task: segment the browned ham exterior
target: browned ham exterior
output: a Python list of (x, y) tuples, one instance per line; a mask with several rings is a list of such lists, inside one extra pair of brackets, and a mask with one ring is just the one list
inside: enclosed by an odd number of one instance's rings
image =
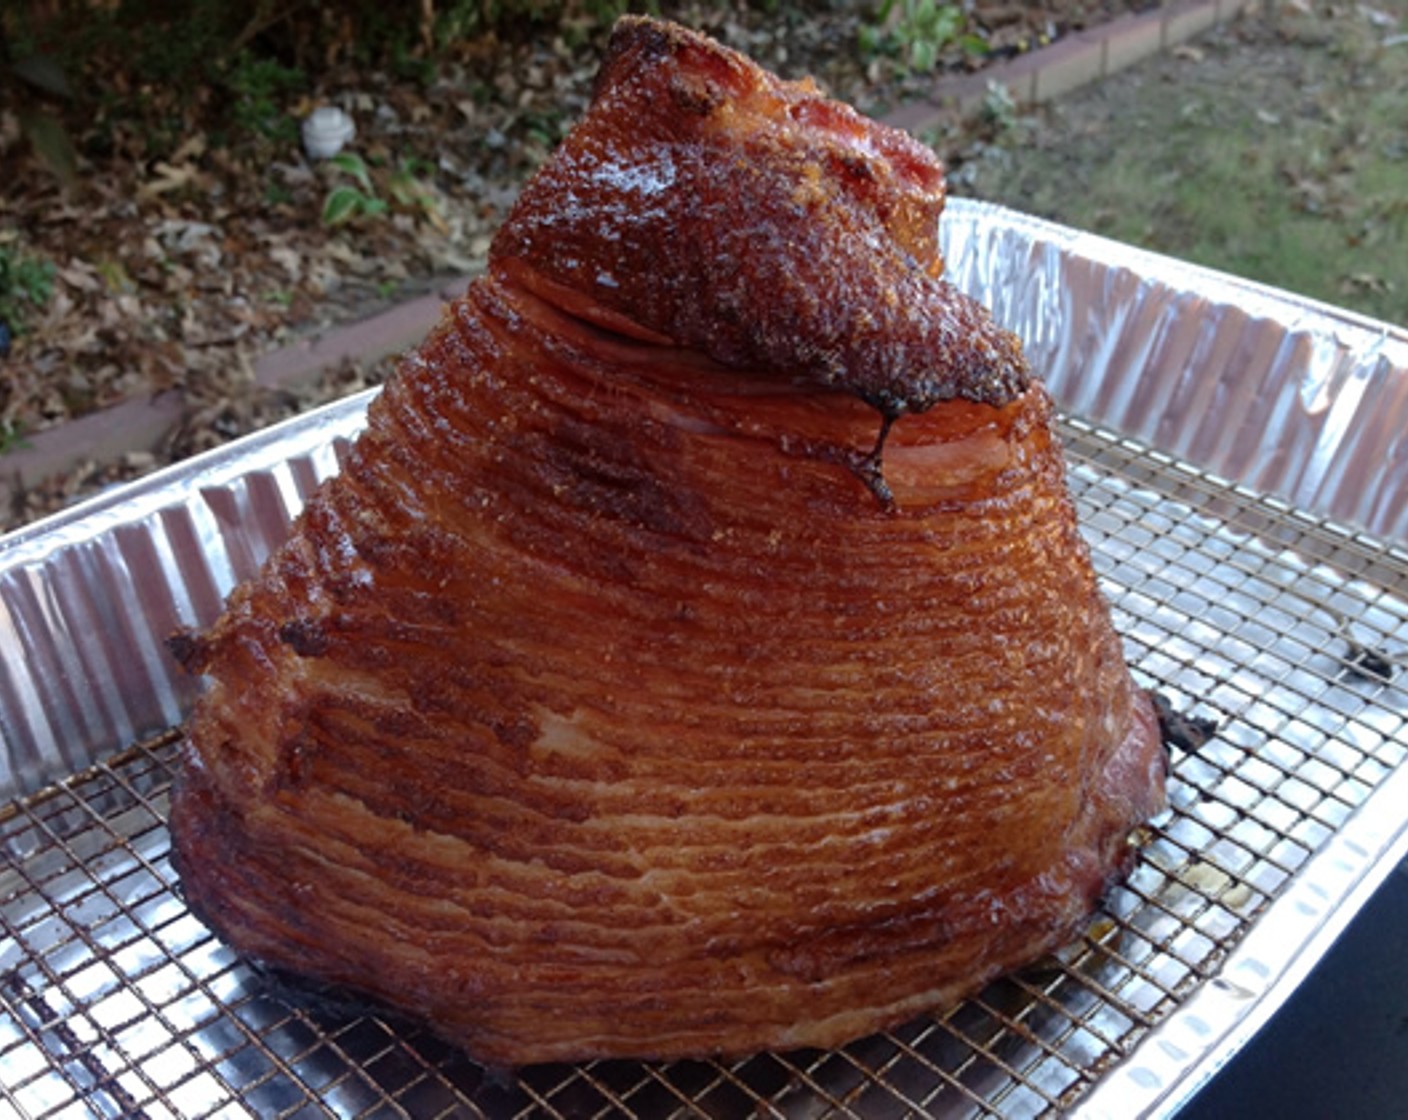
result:
[(1150, 702), (1132, 683), (1077, 528), (1045, 390), (1028, 372), (1016, 340), (941, 279), (935, 228), (943, 200), (942, 171), (926, 149), (677, 26), (630, 18), (617, 29), (590, 112), (527, 189), (495, 242), (490, 267), (386, 386), (339, 476), (320, 489), (262, 574), (233, 593), (224, 616), (181, 654), (210, 684), (190, 722), (172, 817), (176, 861), (190, 906), (240, 952), (409, 1010), (494, 1065), (612, 1056), (672, 1057), (836, 1044), (952, 1001), (1071, 939), (1135, 856), (1130, 834), (1163, 805), (1164, 759)]

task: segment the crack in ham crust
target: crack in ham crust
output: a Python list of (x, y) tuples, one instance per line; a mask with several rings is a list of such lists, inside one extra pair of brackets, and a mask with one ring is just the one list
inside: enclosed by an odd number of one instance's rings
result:
[[(378, 397), (340, 475), (319, 490), (261, 576), (237, 589), (213, 630), (180, 646), (183, 662), (211, 680), (190, 724), (172, 810), (174, 856), (190, 906), (239, 951), (410, 1010), (487, 1062), (506, 1065), (601, 1056), (673, 1057), (835, 1044), (954, 1000), (1070, 939), (1134, 857), (1128, 834), (1163, 805), (1164, 760), (1150, 703), (1131, 681), (1076, 524), (1044, 387), (1025, 381), (996, 402), (956, 395), (894, 422), (883, 454), (892, 503), (877, 504), (854, 465), (875, 443), (885, 390), (778, 373), (760, 342), (745, 361), (670, 321), (634, 317), (527, 250), (512, 218), (490, 267)], [(640, 37), (698, 43), (684, 32), (630, 20), (603, 84), (612, 90)], [(894, 210), (907, 250), (937, 268), (920, 220)]]

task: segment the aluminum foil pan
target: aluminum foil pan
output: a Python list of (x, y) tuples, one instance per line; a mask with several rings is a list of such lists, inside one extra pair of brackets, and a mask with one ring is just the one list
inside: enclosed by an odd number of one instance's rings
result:
[[(569, 1070), (559, 1085), (521, 1077), (518, 1112), (553, 1111), (589, 1091), (601, 1110), (666, 1089), (677, 1112), (709, 1111), (679, 1087), (691, 1078), (769, 1115), (887, 1115), (894, 1111), (1023, 1117), (1062, 1111), (1116, 1117), (1171, 1113), (1268, 1018), (1408, 847), (1408, 720), (1402, 683), (1361, 674), (1354, 649), (1408, 649), (1408, 512), (1395, 496), (1408, 491), (1408, 336), (1402, 330), (983, 204), (955, 200), (944, 222), (950, 274), (1020, 334), (1063, 408), (1073, 491), (1136, 676), (1223, 723), (1213, 744), (1175, 759), (1174, 804), (1129, 885), (1110, 901), (1119, 944), (1093, 939), (1049, 975), (1026, 978), (926, 1026), (755, 1074), (763, 1063), (699, 1070), (601, 1068)], [(0, 816), (0, 920), (0, 1103), (112, 1082), (117, 1101), (162, 1100), (162, 1078), (130, 1053), (99, 1078), (107, 1010), (135, 1000), (113, 963), (147, 944), (137, 914), (112, 956), (98, 930), (117, 927), (115, 877), (134, 859), (161, 905), (186, 929), (161, 856), (162, 754), (144, 749), (86, 768), (182, 720), (196, 691), (163, 649), (171, 630), (210, 623), (233, 584), (255, 572), (364, 422), (367, 393), (323, 408), (95, 499), (0, 541), (0, 801), (16, 799)], [(269, 1064), (254, 1088), (291, 1101), (308, 1085), (377, 1086), (372, 1070), (320, 1082), (239, 1017), (256, 1005), (222, 962), (212, 980), (187, 970), (220, 1030), (253, 1031)], [(205, 1036), (149, 1000), (149, 1016), (125, 1029), (151, 1035), (134, 1053), (202, 1055)], [(436, 1064), (438, 1115), (483, 1112), (475, 1078)], [(176, 1084), (187, 1091), (199, 1078), (236, 1097), (235, 1075), (200, 1069)], [(105, 837), (90, 868), (70, 820)], [(46, 808), (106, 782), (96, 799), (48, 816)], [(134, 798), (146, 824), (114, 845)], [(95, 884), (48, 897), (49, 886), (87, 873)], [(260, 1114), (252, 1104), (231, 1102), (230, 1115)], [(412, 1114), (394, 1093), (387, 1115)], [(7, 1029), (5, 1008), (28, 1025)], [(508, 1088), (480, 1088), (502, 1104)], [(7, 1067), (28, 1069), (13, 1085)]]
[(1408, 329), (1365, 318), (1327, 305), (982, 203), (954, 199), (945, 217), (950, 275), (1022, 336), (1034, 369), (1041, 373), (1064, 408), (1122, 432), (1225, 478), (1286, 499), (1296, 507), (1351, 523), (1390, 540), (1408, 540)]

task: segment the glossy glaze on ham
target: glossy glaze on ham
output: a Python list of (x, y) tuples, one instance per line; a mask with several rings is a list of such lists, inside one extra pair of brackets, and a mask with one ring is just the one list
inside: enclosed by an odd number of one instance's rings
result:
[(236, 590), (218, 624), (178, 648), (210, 684), (190, 722), (172, 815), (176, 861), (190, 906), (241, 953), (411, 1011), (485, 1062), (510, 1065), (596, 1056), (674, 1057), (836, 1044), (947, 1003), (1070, 940), (1135, 856), (1130, 834), (1163, 804), (1164, 759), (1150, 702), (1132, 682), (1079, 534), (1044, 388), (1029, 374), (1016, 340), (938, 276), (942, 170), (922, 147), (676, 26), (629, 18), (617, 28), (590, 112), (528, 187), (494, 244), (490, 268), (387, 384), (340, 474), (317, 493), (261, 576)]

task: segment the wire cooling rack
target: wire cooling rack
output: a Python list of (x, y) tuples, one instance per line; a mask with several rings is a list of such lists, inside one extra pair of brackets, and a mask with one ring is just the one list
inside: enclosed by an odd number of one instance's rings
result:
[(734, 1062), (598, 1062), (503, 1071), (484, 1070), (425, 1030), (362, 1008), (339, 1007), (254, 970), (219, 943), (185, 908), (171, 867), (165, 822), (176, 754), (175, 733), (136, 745), (0, 811), (0, 1118), (392, 1117), (929, 1116), (1025, 1118), (1059, 1114), (1077, 1103), (1211, 977), (1283, 890), (1408, 754), (1404, 688), (1396, 674), (1408, 645), (1408, 554), (1231, 486), (1088, 424), (1063, 423), (1073, 490), (1135, 675), (1198, 725), (1217, 725), (1211, 739), (1173, 751), (1172, 810), (1153, 824), (1137, 869), (1078, 944), (1017, 975), (1002, 979), (959, 1007), (834, 1051), (763, 1054)]

